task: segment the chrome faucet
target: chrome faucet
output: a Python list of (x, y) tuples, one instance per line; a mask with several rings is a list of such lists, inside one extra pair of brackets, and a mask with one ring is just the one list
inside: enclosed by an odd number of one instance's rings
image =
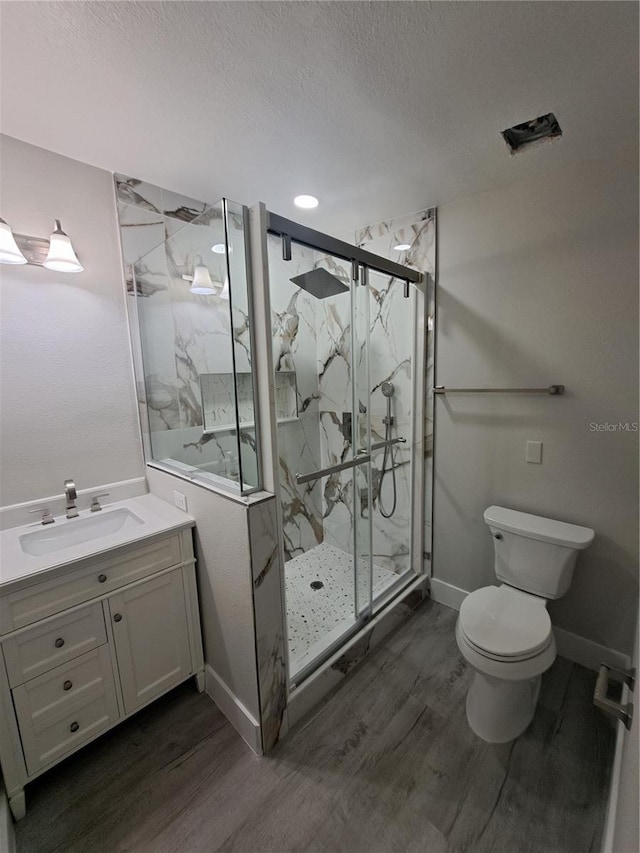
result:
[(77, 517), (79, 514), (75, 502), (77, 498), (75, 481), (69, 479), (64, 481), (65, 495), (65, 499), (66, 503), (65, 507), (66, 511), (66, 517), (69, 519)]

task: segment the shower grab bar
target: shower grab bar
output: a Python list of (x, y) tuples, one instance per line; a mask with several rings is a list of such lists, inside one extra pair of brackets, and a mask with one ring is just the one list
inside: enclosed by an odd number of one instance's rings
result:
[[(295, 478), (298, 484), (309, 482), (334, 473), (356, 467), (371, 461), (370, 453), (365, 450), (361, 450), (353, 459), (307, 474), (302, 474), (296, 473)], [(369, 450), (375, 451), (385, 447), (401, 443), (406, 443), (406, 437), (399, 437), (394, 439), (373, 444)]]
[(380, 449), (400, 443), (406, 443), (407, 439), (403, 437), (398, 437), (393, 439), (384, 441), (371, 445), (370, 451), (376, 451)]
[(342, 470), (353, 468), (371, 461), (371, 456), (368, 454), (361, 454), (348, 461), (324, 468), (308, 474), (300, 474), (296, 473), (295, 478), (298, 484), (309, 482)]
[(554, 396), (564, 395), (565, 390), (565, 386), (561, 384), (556, 384), (543, 388), (448, 388), (442, 385), (438, 385), (434, 386), (434, 394), (460, 393), (512, 393), (535, 394), (546, 394)]

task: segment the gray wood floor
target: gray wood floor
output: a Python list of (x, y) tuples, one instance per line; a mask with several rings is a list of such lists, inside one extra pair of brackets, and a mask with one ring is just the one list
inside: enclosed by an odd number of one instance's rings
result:
[(214, 853), (365, 852), (482, 853), (586, 853), (599, 850), (614, 738), (613, 726), (591, 705), (595, 674), (560, 658), (545, 676), (538, 710), (530, 729), (513, 744), (491, 747), (472, 735), (465, 720), (464, 699), (472, 673), (458, 652), (454, 636), (455, 611), (428, 601), (347, 679), (340, 689), (266, 758), (255, 758), (209, 699), (189, 685), (179, 688), (27, 787), (28, 816), (17, 825), (17, 853), (136, 851), (143, 853)]

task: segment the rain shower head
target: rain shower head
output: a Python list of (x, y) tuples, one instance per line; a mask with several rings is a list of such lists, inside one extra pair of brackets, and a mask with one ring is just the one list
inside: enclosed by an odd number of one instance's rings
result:
[(385, 397), (390, 398), (394, 395), (394, 386), (392, 382), (388, 381), (383, 381), (381, 384), (381, 389), (382, 393)]
[(308, 272), (301, 274), (290, 279), (295, 285), (305, 290), (315, 297), (321, 299), (340, 294), (349, 291), (349, 287), (338, 278), (323, 268), (317, 268)]

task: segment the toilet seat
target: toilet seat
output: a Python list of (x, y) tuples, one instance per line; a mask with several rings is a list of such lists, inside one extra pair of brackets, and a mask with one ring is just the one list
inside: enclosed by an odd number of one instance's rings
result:
[(482, 588), (468, 595), (462, 603), (459, 618), (459, 628), (466, 642), (478, 654), (489, 659), (507, 663), (527, 660), (540, 654), (549, 647), (553, 639), (551, 621), (547, 612), (544, 599), (506, 585), (498, 587), (491, 586)]

